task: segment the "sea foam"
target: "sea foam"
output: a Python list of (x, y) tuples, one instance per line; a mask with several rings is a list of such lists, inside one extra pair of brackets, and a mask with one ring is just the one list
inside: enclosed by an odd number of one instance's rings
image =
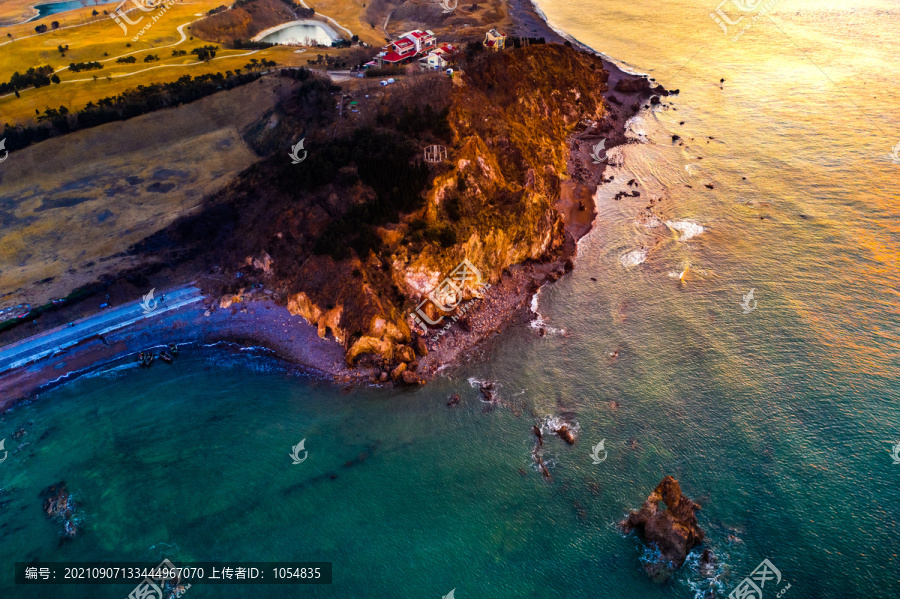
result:
[(672, 229), (679, 231), (681, 234), (680, 241), (686, 241), (704, 232), (705, 228), (701, 225), (690, 221), (683, 220), (681, 221), (666, 221), (666, 225)]
[(641, 249), (628, 252), (620, 257), (620, 261), (624, 267), (636, 266), (643, 263), (646, 259), (649, 251), (643, 248)]

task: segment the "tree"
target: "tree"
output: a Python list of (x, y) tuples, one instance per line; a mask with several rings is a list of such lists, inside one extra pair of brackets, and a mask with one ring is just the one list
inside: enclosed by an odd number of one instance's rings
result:
[(35, 27), (35, 31), (38, 33), (43, 33), (47, 31), (48, 29), (46, 25), (45, 24), (41, 24)]
[(54, 73), (51, 77), (51, 81), (55, 84), (59, 84), (60, 83), (60, 79), (57, 74)]
[(96, 9), (92, 11), (92, 16), (98, 16), (99, 14), (99, 13)]
[(197, 55), (199, 60), (207, 61), (207, 62), (214, 58), (219, 47), (211, 45), (206, 46), (199, 47), (192, 50), (191, 49), (191, 53)]
[(58, 21), (53, 21), (51, 24), (52, 29), (58, 29), (60, 25)]

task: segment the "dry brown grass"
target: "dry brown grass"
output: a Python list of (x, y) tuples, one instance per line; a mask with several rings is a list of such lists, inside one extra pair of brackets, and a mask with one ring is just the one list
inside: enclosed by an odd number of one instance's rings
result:
[(271, 27), (294, 20), (293, 12), (280, 0), (259, 0), (255, 2), (238, 8), (213, 15), (202, 20), (192, 26), (192, 32), (198, 37), (219, 43), (229, 43), (237, 39), (250, 39), (258, 33)]
[[(39, 306), (103, 275), (134, 265), (134, 258), (120, 252), (198, 208), (205, 196), (215, 193), (256, 160), (238, 133), (276, 103), (280, 90), (286, 90), (289, 84), (281, 79), (269, 78), (186, 105), (62, 136), (10, 154), (0, 169), (0, 282), (4, 304), (26, 302)], [(52, 276), (50, 283), (37, 283)]]

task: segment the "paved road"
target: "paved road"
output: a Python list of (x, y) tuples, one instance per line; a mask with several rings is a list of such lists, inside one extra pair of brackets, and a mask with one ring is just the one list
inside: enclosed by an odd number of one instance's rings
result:
[(77, 344), (86, 339), (111, 332), (141, 321), (202, 300), (203, 296), (199, 289), (191, 285), (186, 285), (155, 296), (157, 300), (164, 296), (164, 300), (159, 302), (153, 311), (145, 314), (140, 300), (117, 307), (106, 309), (94, 315), (0, 348), (0, 373), (16, 368), (51, 355), (61, 350)]

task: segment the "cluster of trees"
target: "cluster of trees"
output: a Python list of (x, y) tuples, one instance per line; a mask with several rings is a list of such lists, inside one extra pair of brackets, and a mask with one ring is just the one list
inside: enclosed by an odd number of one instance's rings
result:
[(224, 4), (220, 6), (212, 9), (208, 11), (207, 15), (211, 16), (227, 10), (227, 8)]
[(185, 56), (187, 55), (187, 52), (183, 50), (173, 50), (172, 52), (172, 56), (174, 57)]
[(160, 60), (158, 56), (159, 55), (147, 54), (149, 55), (145, 56), (144, 61), (146, 63), (158, 61)]
[(38, 122), (50, 121), (55, 124), (65, 122), (65, 117), (69, 114), (69, 110), (65, 106), (61, 106), (57, 109), (51, 108), (46, 108), (44, 114), (38, 114), (37, 119)]
[(271, 68), (275, 67), (277, 63), (273, 61), (265, 59), (260, 60), (256, 59), (251, 59), (249, 63), (246, 64), (244, 68), (250, 71), (266, 68)]
[(448, 248), (454, 246), (457, 240), (457, 235), (455, 231), (452, 227), (445, 225), (428, 226), (424, 220), (420, 219), (414, 219), (409, 224), (409, 241), (416, 243), (423, 241), (437, 242), (443, 247)]
[[(35, 27), (35, 31), (38, 33), (42, 33), (47, 32), (48, 28), (46, 24), (40, 24)], [(52, 29), (57, 29), (60, 27), (60, 23), (57, 21), (53, 21), (51, 24)]]
[(192, 49), (191, 54), (197, 55), (199, 60), (208, 61), (215, 57), (219, 47), (214, 45), (208, 45)]
[[(281, 0), (297, 14), (299, 18), (309, 19), (315, 14), (315, 9), (311, 8), (306, 8), (292, 0)], [(235, 6), (245, 4), (253, 0), (238, 0)]]
[(233, 40), (233, 49), (264, 49), (269, 48), (276, 45), (276, 44), (261, 41), (257, 41), (238, 39)]
[(13, 74), (9, 81), (5, 83), (0, 83), (0, 94), (5, 94), (32, 87), (36, 88), (50, 85), (51, 81), (51, 76), (54, 71), (53, 67), (47, 65), (36, 67), (30, 67), (23, 75), (17, 71)]
[[(429, 181), (429, 172), (426, 164), (413, 158), (419, 154), (416, 147), (409, 139), (392, 132), (382, 132), (371, 129), (359, 129), (350, 137), (333, 142), (309, 155), (307, 161), (313, 160), (317, 171), (316, 178), (331, 176), (326, 181), (334, 181), (340, 168), (355, 163), (359, 181), (373, 189), (375, 193), (372, 199), (354, 206), (340, 217), (329, 223), (314, 245), (313, 252), (320, 255), (330, 255), (335, 261), (349, 257), (351, 248), (360, 256), (367, 256), (370, 251), (379, 253), (381, 241), (376, 232), (376, 226), (399, 220), (400, 215), (420, 208), (424, 202), (422, 193)], [(434, 239), (443, 243), (449, 241), (450, 235), (438, 231)], [(310, 164), (308, 169), (285, 169), (289, 175), (311, 171), (314, 165)]]
[(260, 77), (258, 73), (226, 76), (216, 73), (201, 75), (193, 78), (188, 74), (173, 82), (154, 84), (127, 90), (119, 95), (101, 99), (95, 105), (92, 101), (81, 111), (72, 114), (64, 105), (55, 110), (49, 108), (37, 117), (39, 125), (27, 127), (14, 127), (6, 123), (1, 138), (5, 138), (8, 151), (18, 150), (53, 136), (118, 120), (124, 120), (163, 108), (191, 102), (224, 89), (230, 89), (254, 81)]
[(65, 51), (66, 53), (69, 49), (69, 48), (68, 44), (64, 46), (60, 44), (57, 48), (61, 55), (61, 56), (65, 56)]
[(545, 38), (541, 37), (538, 38), (534, 37), (507, 37), (507, 45), (512, 44), (514, 48), (518, 48), (524, 45), (541, 44), (545, 44)]
[(449, 140), (452, 135), (449, 123), (449, 106), (441, 111), (436, 111), (431, 104), (425, 104), (423, 108), (418, 105), (411, 106), (407, 105), (399, 114), (394, 110), (381, 111), (376, 117), (376, 124), (380, 126), (391, 127), (411, 136), (421, 137), (423, 133), (429, 132), (439, 139)]
[(83, 62), (81, 63), (70, 63), (68, 69), (74, 72), (78, 72), (90, 70), (102, 69), (103, 65), (99, 62)]
[(119, 57), (116, 61), (117, 63), (126, 64), (131, 64), (136, 63), (136, 58), (133, 56), (126, 56), (124, 57)]

